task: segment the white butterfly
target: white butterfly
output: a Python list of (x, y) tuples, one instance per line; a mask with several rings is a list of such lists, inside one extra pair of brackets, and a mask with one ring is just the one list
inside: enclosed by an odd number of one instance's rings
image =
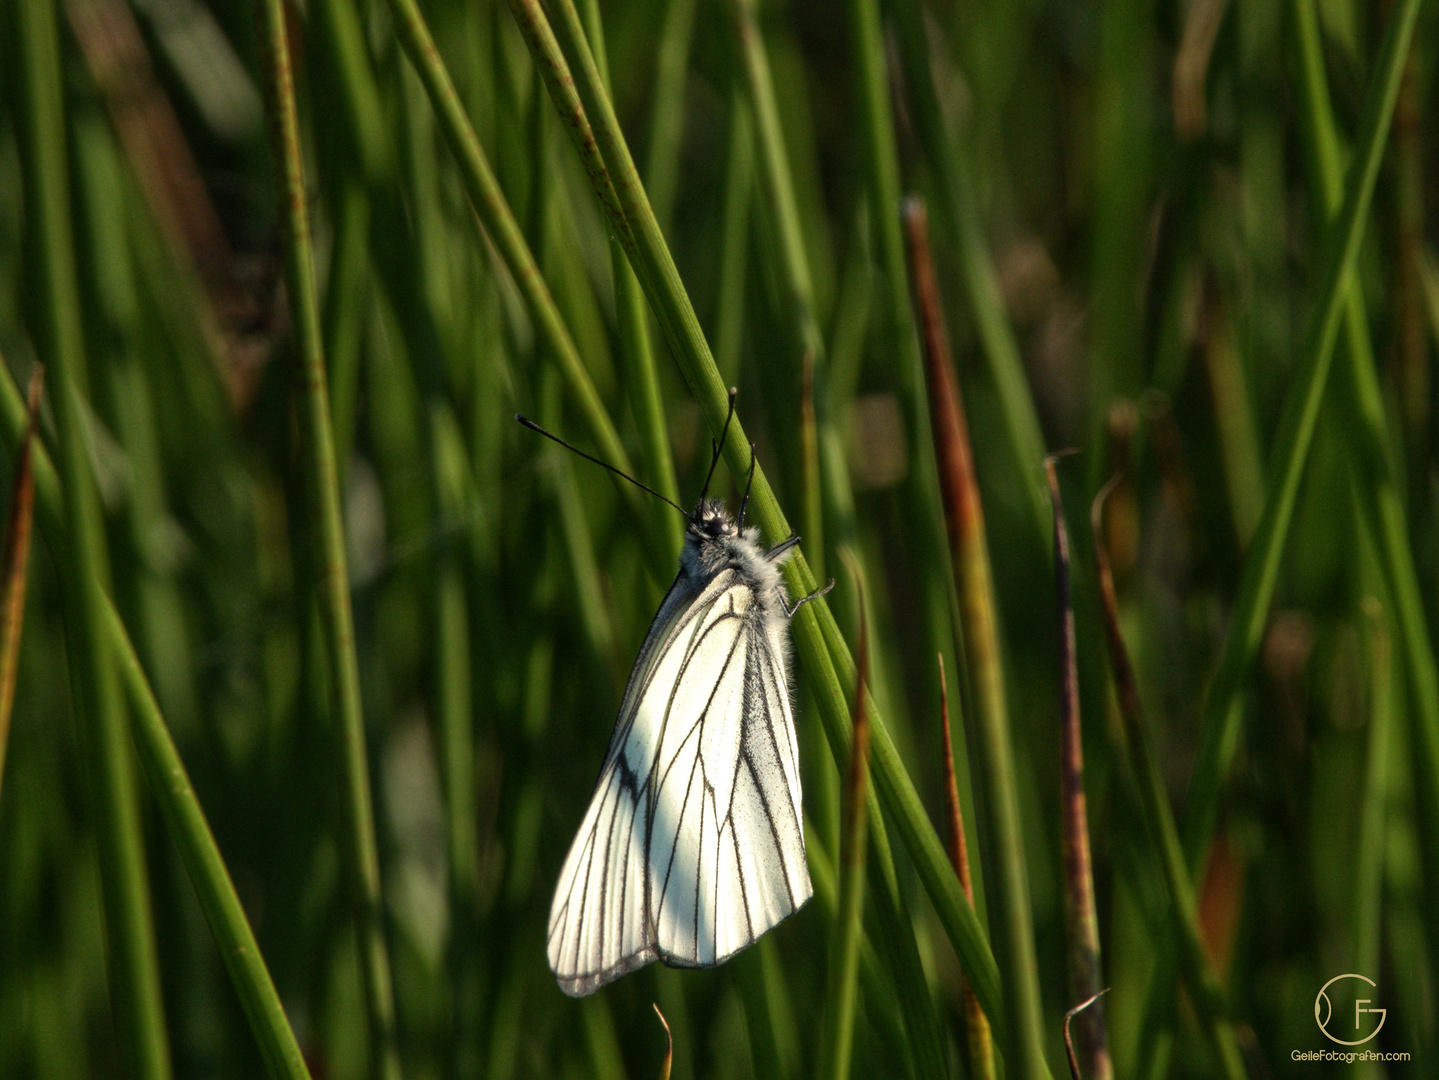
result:
[(548, 919), (548, 958), (562, 991), (580, 997), (658, 958), (671, 966), (709, 967), (723, 962), (803, 905), (813, 895), (805, 856), (798, 757), (788, 686), (788, 620), (809, 596), (790, 606), (778, 568), (798, 541), (796, 536), (766, 551), (758, 545), (759, 530), (744, 527), (744, 502), (737, 520), (703, 495), (689, 521), (677, 576), (649, 629), (630, 679), (592, 800), (561, 871)]

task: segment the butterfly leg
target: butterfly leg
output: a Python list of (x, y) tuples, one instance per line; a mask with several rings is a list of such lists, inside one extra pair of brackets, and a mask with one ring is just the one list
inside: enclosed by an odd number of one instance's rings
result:
[(827, 585), (806, 596), (799, 599), (790, 607), (784, 608), (784, 612), (787, 617), (792, 618), (797, 611), (805, 604), (818, 598), (826, 594), (833, 588), (835, 583), (834, 579), (830, 579)]

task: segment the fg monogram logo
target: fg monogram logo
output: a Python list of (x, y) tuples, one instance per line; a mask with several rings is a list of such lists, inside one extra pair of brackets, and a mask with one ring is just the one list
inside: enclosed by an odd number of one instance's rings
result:
[[(1315, 1000), (1315, 1019), (1322, 1033), (1333, 1042), (1347, 1046), (1358, 1046), (1370, 1041), (1378, 1034), (1386, 1019), (1386, 1009), (1370, 1008), (1372, 1000), (1356, 996), (1368, 992), (1364, 986), (1348, 983), (1335, 989), (1335, 994), (1343, 1003), (1338, 1011), (1332, 1005), (1328, 992), (1332, 986), (1344, 980), (1358, 980), (1372, 988), (1376, 987), (1374, 981), (1358, 974), (1343, 974), (1330, 979), (1320, 990)], [(1336, 1033), (1348, 1034), (1344, 1020), (1336, 1017), (1336, 1010), (1342, 1016), (1347, 1015), (1347, 1004), (1350, 994), (1354, 994), (1354, 1034), (1360, 1036), (1353, 1039), (1340, 1038)], [(1368, 1031), (1369, 1022), (1363, 1019), (1366, 1014), (1377, 1015), (1379, 1021)]]

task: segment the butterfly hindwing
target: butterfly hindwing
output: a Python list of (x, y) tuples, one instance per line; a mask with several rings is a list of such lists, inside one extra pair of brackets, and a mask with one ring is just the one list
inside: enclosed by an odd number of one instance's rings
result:
[(563, 990), (580, 996), (658, 957), (678, 966), (708, 966), (721, 962), (802, 905), (811, 893), (805, 859), (795, 741), (780, 637), (751, 585), (733, 570), (724, 570), (696, 591), (681, 576), (666, 598), (641, 650), (592, 802), (564, 865), (550, 913), (549, 957)]

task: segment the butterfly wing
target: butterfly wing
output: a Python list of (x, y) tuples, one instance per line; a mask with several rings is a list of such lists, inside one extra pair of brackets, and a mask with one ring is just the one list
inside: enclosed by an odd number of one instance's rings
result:
[(594, 796), (561, 873), (549, 920), (549, 959), (563, 990), (578, 997), (658, 957), (677, 966), (711, 966), (728, 958), (803, 904), (812, 893), (804, 852), (797, 755), (784, 666), (782, 630), (760, 607), (754, 590), (732, 571), (723, 571), (697, 592), (680, 579), (667, 597), (641, 651)]

